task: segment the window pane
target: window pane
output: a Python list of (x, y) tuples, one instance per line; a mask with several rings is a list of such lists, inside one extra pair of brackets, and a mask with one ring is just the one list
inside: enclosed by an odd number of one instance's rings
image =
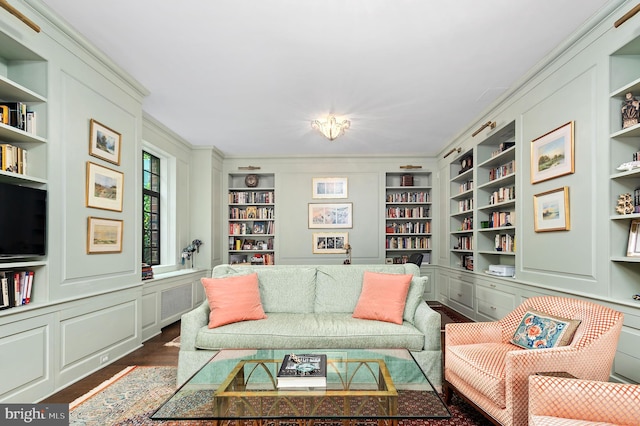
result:
[(160, 226), (161, 222), (160, 212), (160, 184), (161, 162), (159, 158), (147, 152), (143, 152), (143, 168), (142, 175), (143, 185), (142, 208), (143, 212), (142, 219), (143, 230), (142, 231), (142, 243), (143, 261), (152, 265), (156, 265), (160, 264)]

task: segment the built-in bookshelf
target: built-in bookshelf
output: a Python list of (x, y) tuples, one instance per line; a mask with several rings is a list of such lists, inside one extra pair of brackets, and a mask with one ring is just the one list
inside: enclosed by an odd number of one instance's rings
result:
[(640, 213), (619, 214), (616, 210), (619, 195), (634, 194), (640, 186), (640, 168), (620, 169), (621, 165), (638, 159), (637, 154), (640, 150), (640, 124), (631, 124), (623, 125), (622, 109), (626, 102), (626, 96), (629, 92), (634, 99), (640, 99), (640, 38), (636, 38), (610, 56), (610, 192), (610, 238), (611, 282), (616, 284), (611, 286), (612, 297), (633, 302), (632, 296), (640, 293), (640, 253), (628, 254), (631, 227), (634, 221), (640, 220)]
[[(48, 65), (46, 60), (7, 34), (0, 32), (0, 105), (4, 105), (8, 108), (1, 108), (4, 119), (0, 119), (0, 152), (3, 157), (0, 162), (8, 166), (0, 169), (0, 182), (46, 189), (47, 177), (47, 142), (46, 138)], [(27, 300), (26, 292), (19, 302), (15, 293), (12, 306), (3, 306), (0, 315), (8, 315), (30, 306), (47, 303), (49, 294), (46, 258), (38, 257), (0, 260), (0, 277), (7, 279), (4, 287), (0, 278), (0, 292), (12, 285), (15, 290), (15, 274), (18, 273), (19, 292), (26, 286), (24, 277), (31, 275), (31, 292)], [(19, 110), (11, 111), (7, 109), (19, 107), (24, 116), (25, 124), (18, 126), (15, 120), (9, 119), (5, 114), (17, 114)], [(28, 127), (26, 121), (27, 113), (30, 118)], [(7, 298), (3, 294), (2, 301)]]
[(459, 155), (450, 165), (450, 231), (450, 266), (472, 271), (474, 267), (474, 232), (475, 227), (474, 208), (474, 190), (475, 186), (474, 177), (474, 158), (473, 149)]
[(516, 204), (516, 158), (515, 121), (497, 130), (477, 145), (476, 150), (477, 161), (476, 172), (477, 185), (476, 190), (476, 237), (477, 243), (475, 265), (477, 271), (487, 271), (490, 264), (515, 265), (516, 247), (516, 224), (515, 220)]
[(385, 257), (387, 263), (406, 263), (413, 253), (423, 253), (423, 264), (431, 263), (432, 241), (432, 176), (431, 172), (415, 171), (410, 173), (400, 172), (386, 173), (385, 194)]
[(229, 185), (228, 194), (228, 258), (230, 264), (247, 263), (261, 265), (271, 265), (275, 263), (275, 207), (276, 203), (274, 179), (274, 174), (230, 174), (228, 180)]

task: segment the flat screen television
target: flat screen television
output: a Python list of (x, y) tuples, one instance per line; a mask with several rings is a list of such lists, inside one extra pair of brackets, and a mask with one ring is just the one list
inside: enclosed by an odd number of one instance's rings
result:
[(25, 258), (42, 256), (46, 255), (47, 194), (46, 190), (0, 182), (0, 259), (15, 258)]

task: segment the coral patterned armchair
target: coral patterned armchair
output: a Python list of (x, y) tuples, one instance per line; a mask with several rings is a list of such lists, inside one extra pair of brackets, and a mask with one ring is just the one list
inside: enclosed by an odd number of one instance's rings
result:
[[(464, 323), (445, 324), (445, 357), (443, 390), (446, 402), (450, 402), (452, 392), (455, 392), (483, 412), (487, 418), (496, 424), (514, 426), (528, 425), (528, 377), (538, 372), (562, 371), (567, 372), (578, 378), (603, 381), (608, 379), (623, 321), (622, 313), (600, 305), (583, 300), (551, 296), (531, 297), (502, 319), (494, 322)], [(529, 349), (514, 345), (511, 340), (525, 322), (525, 313), (535, 311), (549, 315), (580, 321), (575, 333), (565, 346)]]
[(532, 375), (529, 379), (529, 426), (540, 426), (563, 425), (563, 426), (592, 424), (603, 425), (637, 426), (640, 422), (640, 385), (605, 382), (586, 380)]

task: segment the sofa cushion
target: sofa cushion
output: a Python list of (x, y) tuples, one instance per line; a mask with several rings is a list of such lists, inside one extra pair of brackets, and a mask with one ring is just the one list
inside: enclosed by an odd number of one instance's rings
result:
[(364, 273), (366, 271), (403, 274), (406, 273), (403, 265), (347, 265), (321, 265), (317, 267), (315, 313), (326, 312), (347, 313), (352, 314), (360, 296)]
[(365, 271), (363, 278), (363, 285), (359, 299), (353, 313), (354, 318), (374, 320), (390, 322), (398, 324), (402, 324), (405, 305), (410, 283), (413, 275), (407, 274), (390, 274)]
[(265, 312), (276, 312), (309, 313), (313, 312), (315, 300), (316, 284), (316, 269), (309, 267), (301, 267), (299, 268), (269, 269), (267, 267), (257, 271), (261, 298)]
[(254, 320), (266, 318), (261, 302), (260, 297), (257, 274), (234, 276), (223, 278), (202, 278), (201, 280), (210, 306), (209, 321), (208, 327), (212, 328), (239, 321)]
[(506, 407), (505, 394), (505, 370), (507, 353), (523, 349), (508, 343), (480, 343), (482, 344), (447, 345), (447, 355), (445, 361), (445, 368), (456, 373), (462, 382), (466, 383), (491, 400), (494, 404), (503, 409)]
[(260, 321), (234, 323), (213, 329), (201, 328), (197, 334), (195, 346), (199, 349), (216, 350), (227, 348), (262, 348), (269, 349), (284, 348), (288, 349), (331, 348), (354, 348), (358, 349), (375, 348), (404, 348), (416, 351), (422, 350), (424, 345), (424, 335), (414, 327), (406, 322), (402, 325), (378, 321), (371, 321), (352, 318), (351, 313), (298, 314), (289, 313), (269, 313), (268, 318)]
[(512, 339), (512, 343), (526, 349), (538, 349), (549, 348), (568, 345), (572, 340), (575, 333), (581, 321), (551, 315), (534, 310), (530, 310), (525, 313), (516, 330)]

